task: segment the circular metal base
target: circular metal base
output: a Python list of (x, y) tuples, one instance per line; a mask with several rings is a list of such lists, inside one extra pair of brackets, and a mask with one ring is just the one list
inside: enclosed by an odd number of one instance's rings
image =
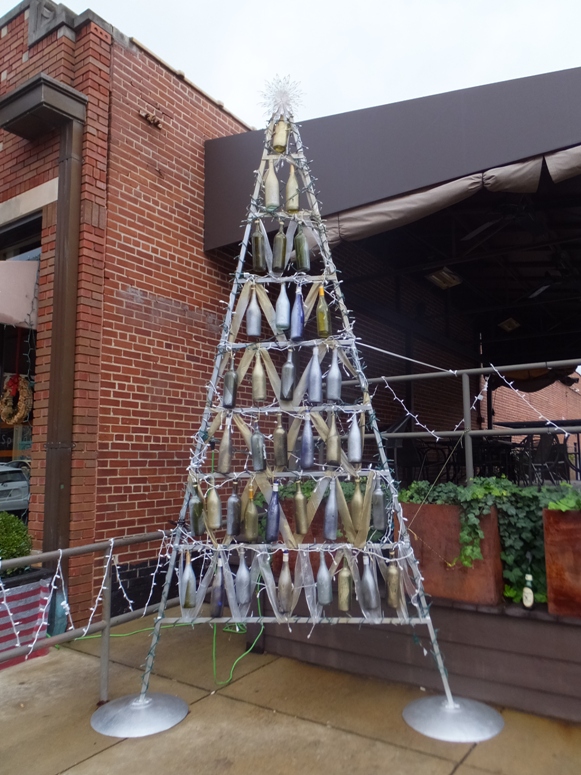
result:
[(407, 724), (417, 731), (426, 736), (442, 741), (462, 743), (477, 743), (494, 737), (502, 730), (504, 723), (502, 716), (496, 711), (483, 703), (463, 698), (455, 698), (453, 707), (449, 705), (445, 696), (433, 696), (419, 699), (409, 704), (404, 710), (402, 715)]
[(91, 716), (91, 725), (94, 730), (104, 735), (123, 738), (135, 738), (151, 735), (171, 728), (183, 720), (188, 713), (189, 709), (187, 703), (175, 696), (158, 693), (150, 693), (141, 701), (139, 695), (131, 695), (119, 698), (103, 705)]

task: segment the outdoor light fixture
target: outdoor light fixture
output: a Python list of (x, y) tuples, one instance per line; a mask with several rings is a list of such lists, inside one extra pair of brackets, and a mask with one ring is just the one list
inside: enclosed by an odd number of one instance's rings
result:
[(462, 283), (462, 279), (447, 267), (442, 268), (426, 276), (426, 278), (443, 290), (449, 289)]
[(508, 333), (509, 333), (520, 327), (522, 325), (518, 321), (511, 317), (498, 324), (498, 326)]

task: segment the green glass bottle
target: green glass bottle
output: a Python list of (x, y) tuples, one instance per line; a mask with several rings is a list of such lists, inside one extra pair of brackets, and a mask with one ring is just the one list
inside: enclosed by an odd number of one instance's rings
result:
[(273, 433), (274, 462), (276, 467), (281, 468), (286, 468), (288, 463), (287, 433), (282, 424), (282, 413), (277, 413), (277, 426)]
[(255, 358), (255, 362), (252, 374), (252, 397), (254, 403), (261, 403), (266, 401), (267, 397), (266, 375), (259, 352), (257, 350)]
[(274, 238), (273, 245), (272, 272), (276, 275), (280, 275), (284, 271), (286, 255), (287, 239), (283, 229), (283, 224), (281, 223), (278, 231)]
[(394, 608), (398, 608), (400, 601), (400, 571), (398, 563), (395, 557), (395, 549), (389, 549), (389, 562), (387, 570), (387, 599), (388, 605)]
[(305, 535), (308, 530), (307, 499), (302, 491), (300, 479), (296, 484), (296, 489), (294, 497), (295, 515), (295, 530), (298, 535)]
[(260, 226), (260, 221), (255, 219), (252, 237), (252, 267), (254, 272), (259, 273), (266, 272), (267, 268), (265, 248), (264, 236)]
[(248, 501), (244, 513), (244, 540), (250, 543), (256, 542), (258, 535), (258, 524), (259, 514), (254, 499), (254, 489), (250, 486), (248, 494)]
[(299, 224), (294, 238), (295, 260), (296, 270), (302, 272), (310, 272), (310, 258), (308, 242), (304, 233), (302, 224)]
[(316, 312), (317, 330), (318, 336), (321, 338), (327, 338), (331, 336), (332, 332), (331, 320), (329, 308), (325, 299), (325, 295), (324, 286), (319, 286), (319, 294)]
[(337, 589), (338, 607), (339, 611), (344, 612), (349, 612), (351, 605), (352, 583), (352, 575), (345, 557), (341, 569), (338, 573)]
[(214, 478), (212, 477), (211, 483), (206, 495), (206, 510), (208, 527), (213, 530), (219, 530), (222, 526), (222, 504), (215, 486)]

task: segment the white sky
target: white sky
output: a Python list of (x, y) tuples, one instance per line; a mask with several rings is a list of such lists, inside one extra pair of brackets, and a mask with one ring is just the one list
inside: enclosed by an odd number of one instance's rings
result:
[[(259, 128), (265, 123), (260, 94), (269, 78), (288, 75), (300, 84), (304, 97), (295, 117), (302, 120), (502, 80), (581, 66), (581, 3), (577, 0), (312, 0), (306, 3), (259, 0), (68, 0), (64, 4), (79, 14), (88, 7), (130, 37), (136, 38), (244, 120)], [(12, 8), (18, 0), (0, 0), (0, 16)]]

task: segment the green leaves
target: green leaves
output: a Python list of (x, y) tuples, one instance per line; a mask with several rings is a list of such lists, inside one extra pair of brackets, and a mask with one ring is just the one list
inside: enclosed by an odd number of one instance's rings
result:
[[(32, 540), (28, 532), (26, 525), (16, 516), (3, 510), (0, 514), (0, 559), (5, 560), (29, 555), (32, 547)], [(6, 575), (16, 572), (20, 569), (15, 569), (11, 571), (6, 571)]]

